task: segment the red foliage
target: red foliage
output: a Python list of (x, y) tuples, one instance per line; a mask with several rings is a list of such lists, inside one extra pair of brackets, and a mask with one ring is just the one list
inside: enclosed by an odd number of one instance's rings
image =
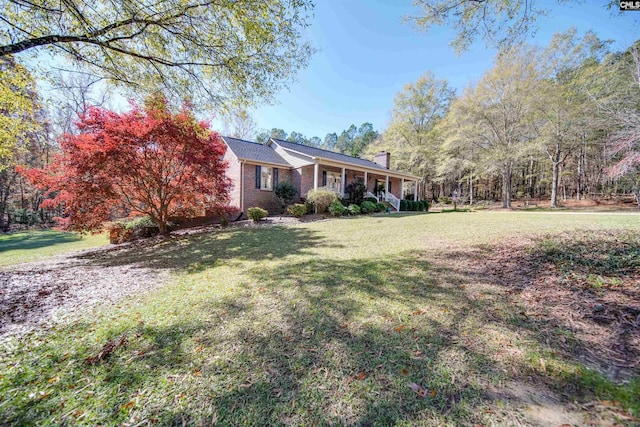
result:
[(60, 141), (62, 152), (45, 170), (33, 169), (22, 173), (36, 185), (46, 191), (50, 197), (42, 205), (43, 209), (63, 204), (65, 211), (64, 226), (68, 229), (80, 231), (100, 231), (104, 223), (117, 217), (147, 215), (165, 232), (168, 219), (172, 217), (193, 217), (205, 211), (222, 212), (228, 203), (229, 180), (225, 174), (227, 164), (222, 160), (226, 147), (218, 135), (208, 129), (207, 124), (197, 122), (189, 106), (184, 106), (177, 115), (169, 111), (166, 101), (156, 99), (143, 107), (133, 106), (132, 110), (121, 114), (98, 108), (90, 108), (79, 120), (80, 135), (64, 135)]

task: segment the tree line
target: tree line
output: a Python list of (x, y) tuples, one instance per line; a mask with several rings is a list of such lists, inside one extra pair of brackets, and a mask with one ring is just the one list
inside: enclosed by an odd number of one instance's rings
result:
[(369, 145), (379, 137), (379, 132), (374, 129), (371, 123), (367, 122), (358, 127), (353, 124), (347, 129), (342, 131), (339, 135), (335, 132), (327, 133), (323, 140), (319, 137), (315, 136), (308, 138), (302, 133), (294, 131), (288, 133), (282, 129), (277, 128), (273, 128), (269, 131), (262, 131), (256, 135), (256, 141), (263, 144), (271, 138), (283, 140), (300, 144), (307, 145), (356, 157), (361, 157), (365, 152)]
[(409, 84), (396, 96), (390, 124), (368, 150), (369, 155), (381, 149), (392, 151), (392, 166), (421, 176), (421, 196), (436, 199), (456, 192), (469, 201), (480, 199), (501, 200), (503, 207), (510, 207), (514, 198), (550, 198), (552, 207), (557, 207), (560, 199), (608, 196), (621, 193), (633, 193), (640, 206), (640, 64), (638, 57), (639, 41), (620, 52), (610, 52), (607, 43), (589, 32), (580, 37), (574, 28), (555, 35), (548, 46), (540, 47), (523, 44), (500, 51), (491, 69), (457, 96), (446, 81), (428, 72), (416, 82)]

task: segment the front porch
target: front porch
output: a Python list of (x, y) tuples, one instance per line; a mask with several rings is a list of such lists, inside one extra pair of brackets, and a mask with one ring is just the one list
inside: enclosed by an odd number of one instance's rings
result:
[[(380, 201), (388, 202), (397, 212), (400, 207), (400, 200), (404, 198), (408, 190), (413, 190), (413, 199), (417, 201), (417, 179), (406, 178), (397, 172), (392, 171), (374, 170), (358, 169), (351, 167), (344, 167), (319, 162), (302, 168), (308, 168), (309, 173), (305, 174), (306, 170), (301, 170), (301, 194), (305, 194), (312, 189), (326, 188), (339, 194), (341, 198), (345, 198), (345, 188), (352, 183), (359, 182), (365, 184), (365, 196), (373, 197)], [(304, 180), (305, 175), (314, 177), (310, 180)]]

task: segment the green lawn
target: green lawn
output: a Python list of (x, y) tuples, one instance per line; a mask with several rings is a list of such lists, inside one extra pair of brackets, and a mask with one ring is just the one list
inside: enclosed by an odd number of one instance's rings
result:
[[(473, 256), (489, 252), (504, 239), (521, 239), (576, 230), (617, 232), (637, 240), (640, 230), (640, 216), (606, 215), (558, 215), (522, 212), (472, 212), (466, 213), (392, 215), (331, 220), (286, 227), (236, 229), (162, 242), (145, 250), (137, 249), (94, 260), (95, 265), (137, 263), (174, 271), (174, 282), (144, 297), (128, 300), (95, 316), (6, 343), (0, 351), (0, 424), (85, 425), (340, 425), (527, 425), (527, 414), (517, 409), (518, 401), (501, 394), (506, 384), (549, 389), (568, 401), (617, 400), (617, 406), (638, 416), (640, 385), (637, 377), (621, 385), (614, 384), (554, 346), (555, 338), (539, 333), (535, 321), (525, 316), (512, 292), (491, 276), (478, 274), (483, 264)], [(105, 343), (126, 334), (126, 344), (102, 361), (91, 365), (84, 360), (97, 354)]]
[(109, 243), (105, 234), (93, 235), (82, 235), (75, 233), (68, 233), (50, 230), (43, 230), (41, 231), (29, 231), (0, 234), (0, 267), (25, 262), (36, 261), (60, 254), (105, 245)]

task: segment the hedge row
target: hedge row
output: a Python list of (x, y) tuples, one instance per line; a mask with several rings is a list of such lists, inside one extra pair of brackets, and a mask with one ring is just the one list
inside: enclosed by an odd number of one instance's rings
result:
[(429, 207), (429, 203), (425, 200), (419, 201), (406, 200), (404, 199), (400, 201), (400, 211), (428, 211)]

